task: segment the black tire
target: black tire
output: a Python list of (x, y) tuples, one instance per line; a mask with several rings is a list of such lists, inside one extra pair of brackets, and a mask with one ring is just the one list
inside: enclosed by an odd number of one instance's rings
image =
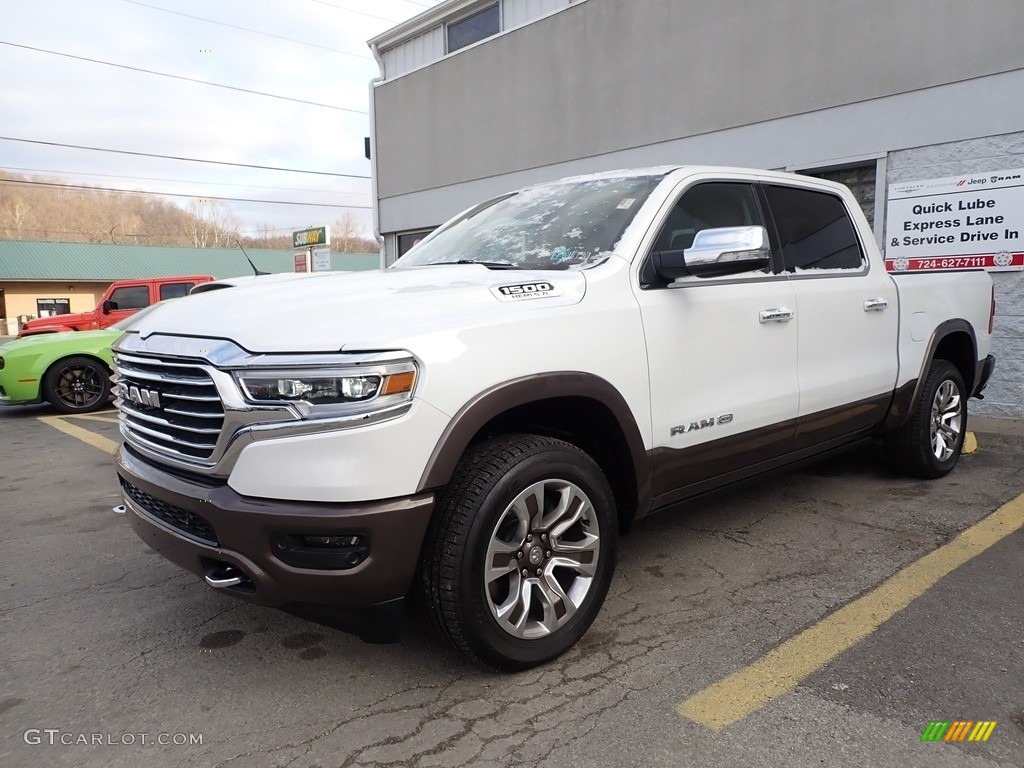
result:
[(885, 437), (886, 452), (892, 464), (903, 473), (920, 478), (933, 479), (946, 475), (955, 467), (960, 456), (967, 430), (967, 394), (960, 371), (950, 361), (939, 359), (932, 362), (918, 401), (914, 404), (909, 420), (902, 427)]
[(110, 373), (102, 361), (88, 356), (73, 356), (56, 361), (47, 371), (43, 378), (42, 391), (44, 397), (56, 409), (64, 413), (85, 413), (101, 409), (109, 402), (111, 389)]
[[(477, 665), (508, 671), (526, 669), (547, 662), (569, 649), (583, 636), (599, 612), (612, 579), (617, 549), (617, 519), (613, 495), (604, 474), (591, 457), (568, 442), (545, 437), (521, 434), (492, 437), (470, 448), (460, 461), (448, 486), (442, 490), (424, 545), (419, 581), (425, 610), (434, 628), (460, 653)], [(561, 500), (567, 514), (559, 518), (556, 498)], [(542, 515), (534, 515), (538, 498), (543, 498)], [(486, 571), (489, 547), (499, 548), (489, 556), (493, 569)], [(500, 603), (511, 606), (499, 620)], [(521, 499), (527, 491), (540, 494)], [(520, 565), (529, 565), (526, 577)]]

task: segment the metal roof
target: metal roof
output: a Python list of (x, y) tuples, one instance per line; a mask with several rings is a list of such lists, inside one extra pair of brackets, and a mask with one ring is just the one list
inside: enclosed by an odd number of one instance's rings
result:
[[(0, 281), (104, 281), (182, 275), (207, 274), (223, 278), (252, 274), (252, 270), (239, 248), (201, 248), (14, 240), (0, 240)], [(246, 252), (259, 270), (273, 273), (294, 272), (294, 251), (247, 248)], [(359, 271), (377, 269), (380, 265), (380, 254), (344, 253), (331, 253), (332, 270)]]

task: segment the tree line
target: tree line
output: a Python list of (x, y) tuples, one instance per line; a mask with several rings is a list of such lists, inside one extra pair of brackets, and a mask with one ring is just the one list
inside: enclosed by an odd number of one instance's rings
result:
[[(288, 250), (292, 248), (291, 234), (277, 232), (268, 225), (258, 225), (255, 235), (241, 235), (239, 221), (224, 201), (193, 199), (184, 207), (159, 197), (101, 189), (69, 189), (41, 184), (68, 184), (65, 180), (49, 177), (18, 175), (0, 171), (0, 239), (203, 247), (234, 247), (237, 241), (246, 247)], [(365, 233), (359, 220), (349, 212), (331, 224), (331, 247), (333, 251), (372, 253), (379, 251), (378, 243)], [(10, 183), (29, 180), (32, 184)]]

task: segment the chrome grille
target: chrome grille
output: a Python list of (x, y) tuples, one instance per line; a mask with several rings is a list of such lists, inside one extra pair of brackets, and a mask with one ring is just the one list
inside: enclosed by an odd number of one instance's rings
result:
[(120, 413), (122, 430), (129, 442), (139, 444), (151, 450), (188, 460), (208, 460), (213, 455), (224, 424), (224, 410), (214, 381), (202, 365), (176, 360), (114, 352), (115, 392)]

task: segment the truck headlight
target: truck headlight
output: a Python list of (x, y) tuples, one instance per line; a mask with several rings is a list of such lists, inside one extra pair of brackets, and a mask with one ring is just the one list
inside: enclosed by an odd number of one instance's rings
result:
[(409, 362), (368, 367), (364, 369), (340, 368), (251, 369), (235, 371), (234, 375), (246, 398), (253, 403), (266, 404), (293, 404), (302, 415), (308, 417), (324, 417), (382, 409), (411, 399), (416, 379), (415, 365)]

